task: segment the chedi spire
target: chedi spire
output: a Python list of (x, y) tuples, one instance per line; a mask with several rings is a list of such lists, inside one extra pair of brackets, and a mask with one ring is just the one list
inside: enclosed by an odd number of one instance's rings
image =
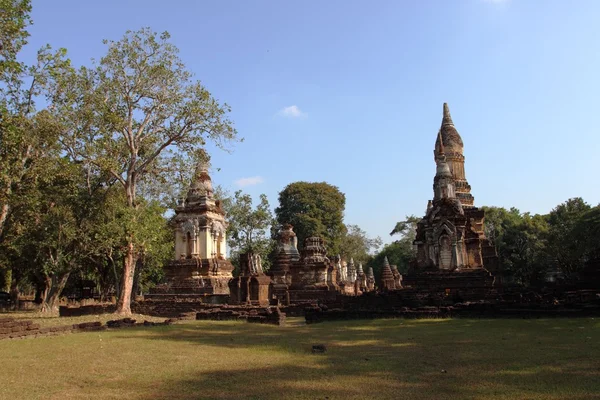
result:
[(442, 126), (447, 125), (454, 125), (453, 121), (452, 120), (448, 105), (449, 104), (445, 103), (443, 105), (443, 113)]
[(381, 278), (382, 288), (383, 291), (393, 290), (395, 289), (395, 285), (394, 276), (389, 263), (387, 256), (386, 256), (384, 260), (384, 265), (383, 265)]

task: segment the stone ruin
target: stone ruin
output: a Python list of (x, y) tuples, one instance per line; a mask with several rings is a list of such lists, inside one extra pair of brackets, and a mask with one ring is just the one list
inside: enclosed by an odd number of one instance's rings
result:
[(208, 163), (202, 160), (198, 165), (193, 179), (185, 199), (181, 200), (175, 210), (175, 251), (174, 258), (165, 268), (165, 282), (150, 290), (150, 296), (186, 296), (215, 297), (210, 301), (219, 302), (226, 302), (229, 295), (229, 288), (228, 283), (232, 277), (233, 266), (226, 256), (226, 231), (228, 224), (225, 220), (225, 214), (219, 200), (215, 199), (211, 179), (208, 173)]
[(403, 278), (401, 274), (400, 274), (396, 265), (390, 265), (387, 256), (384, 259), (384, 264), (382, 270), (380, 291), (383, 292), (389, 292), (387, 291), (402, 289), (402, 282)]
[(239, 304), (258, 305), (265, 306), (269, 304), (270, 298), (270, 286), (272, 282), (271, 278), (264, 273), (261, 260), (260, 255), (251, 253), (245, 253), (240, 255), (240, 269), (239, 276), (229, 281), (230, 295), (229, 304)]
[(365, 274), (361, 263), (356, 267), (353, 258), (347, 264), (339, 255), (335, 257), (326, 257), (327, 252), (324, 241), (319, 237), (307, 237), (301, 255), (297, 250), (297, 238), (292, 225), (286, 224), (279, 231), (277, 251), (274, 264), (268, 274), (272, 277), (271, 294), (274, 300), (282, 304), (288, 304), (305, 301), (324, 301), (333, 299), (338, 295), (356, 295), (375, 290), (375, 281), (370, 268), (369, 274)]

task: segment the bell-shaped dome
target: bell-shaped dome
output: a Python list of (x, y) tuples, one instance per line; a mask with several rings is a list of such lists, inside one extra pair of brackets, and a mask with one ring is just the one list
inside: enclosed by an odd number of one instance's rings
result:
[(213, 194), (213, 188), (211, 179), (208, 173), (208, 162), (205, 160), (201, 160), (197, 166), (189, 189), (187, 198), (188, 202), (192, 202), (196, 200), (201, 197), (205, 197), (212, 198)]
[(447, 153), (463, 153), (463, 142), (461, 137), (454, 125), (450, 113), (449, 108), (447, 103), (444, 103), (443, 108), (443, 118), (439, 133), (435, 145), (435, 153), (439, 153), (440, 143), (440, 136), (442, 139), (444, 148)]

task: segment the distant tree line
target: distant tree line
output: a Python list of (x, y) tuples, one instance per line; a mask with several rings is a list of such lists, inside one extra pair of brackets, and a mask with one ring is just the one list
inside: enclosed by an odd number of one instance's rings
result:
[(588, 261), (598, 259), (600, 255), (600, 206), (593, 207), (580, 198), (572, 198), (557, 206), (547, 214), (543, 215), (521, 212), (515, 208), (483, 207), (485, 211), (485, 232), (497, 249), (501, 268), (508, 282), (524, 286), (543, 285), (548, 280), (558, 279), (568, 283), (575, 282)]
[[(515, 208), (489, 207), (481, 207), (485, 212), (485, 221), (484, 228), (487, 237), (496, 248), (500, 263), (500, 270), (506, 284), (512, 284), (522, 286), (540, 286), (552, 281), (571, 283), (576, 281), (587, 262), (600, 258), (600, 206), (593, 207), (580, 198), (572, 198), (557, 206), (547, 214), (541, 215), (522, 212)], [(415, 237), (417, 217), (411, 216), (397, 224), (391, 234), (400, 236), (399, 240), (387, 245), (373, 257), (369, 264), (377, 271), (381, 268), (384, 257), (388, 257), (390, 264), (397, 265), (400, 273), (406, 273), (415, 254), (412, 244)]]

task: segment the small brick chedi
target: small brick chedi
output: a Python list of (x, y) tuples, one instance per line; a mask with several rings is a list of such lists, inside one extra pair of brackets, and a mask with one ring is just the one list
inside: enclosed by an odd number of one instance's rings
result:
[(228, 283), (232, 276), (233, 266), (230, 261), (226, 259), (226, 235), (227, 223), (224, 218), (225, 214), (221, 206), (220, 201), (215, 199), (211, 179), (208, 173), (208, 162), (199, 162), (186, 197), (181, 200), (175, 210), (175, 250), (174, 259), (165, 268), (165, 282), (152, 290), (150, 294), (195, 295), (229, 295)]
[(436, 164), (436, 173), (433, 186), (434, 192), (433, 200), (429, 201), (425, 217), (417, 224), (417, 231), (414, 243), (417, 250), (416, 262), (403, 280), (403, 285), (433, 290), (449, 290), (459, 288), (488, 288), (493, 286), (494, 280), (492, 273), (497, 269), (497, 257), (495, 249), (486, 237), (484, 231), (484, 211), (474, 206), (474, 199), (471, 193), (471, 188), (465, 177), (463, 142), (452, 120), (447, 103), (443, 107), (443, 118), (434, 149), (434, 157)]
[(270, 289), (271, 279), (263, 272), (262, 261), (260, 255), (249, 252), (240, 255), (240, 267), (239, 276), (229, 281), (230, 293), (229, 304), (244, 304), (265, 306), (269, 304), (270, 297)]

